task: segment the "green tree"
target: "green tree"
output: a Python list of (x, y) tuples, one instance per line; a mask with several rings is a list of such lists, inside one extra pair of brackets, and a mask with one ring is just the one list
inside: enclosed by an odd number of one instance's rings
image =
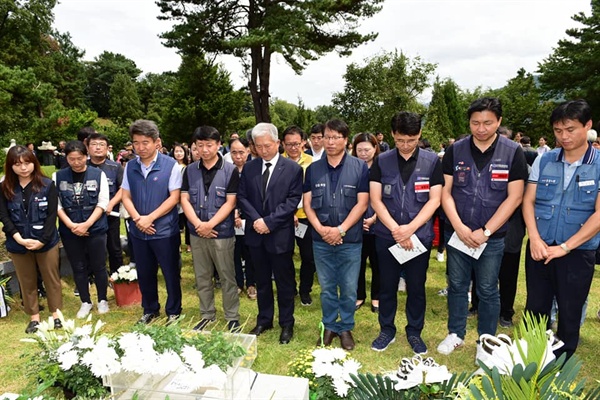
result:
[(540, 79), (543, 90), (547, 92), (547, 98), (556, 99), (564, 99), (585, 98), (591, 106), (594, 120), (600, 120), (600, 68), (600, 0), (591, 0), (591, 14), (588, 16), (581, 12), (573, 16), (573, 20), (580, 23), (582, 27), (565, 30), (569, 38), (560, 40), (553, 53), (538, 65), (538, 70), (541, 74)]
[(338, 118), (342, 118), (341, 114), (338, 108), (332, 105), (321, 105), (316, 107), (315, 106), (314, 115), (311, 124), (321, 123), (325, 123), (327, 121), (331, 119)]
[(248, 83), (253, 102), (256, 122), (270, 122), (270, 72), (272, 55), (279, 52), (296, 73), (300, 73), (310, 60), (316, 60), (328, 52), (335, 51), (344, 56), (349, 55), (354, 48), (375, 38), (376, 33), (360, 34), (357, 30), (360, 18), (374, 16), (381, 8), (382, 0), (360, 0), (326, 1), (319, 0), (291, 1), (252, 0), (246, 1), (183, 0), (157, 0), (162, 13), (158, 19), (175, 21), (174, 29), (163, 34), (167, 46), (179, 49), (182, 54), (197, 55), (207, 52), (211, 54), (231, 54), (240, 59), (248, 77)]
[(223, 134), (236, 128), (235, 123), (240, 117), (245, 94), (241, 91), (235, 91), (232, 86), (229, 73), (219, 66), (211, 64), (202, 56), (183, 56), (181, 64), (176, 75), (176, 81), (173, 86), (166, 112), (163, 116), (161, 131), (166, 143), (174, 141), (189, 141), (193, 130), (200, 125), (210, 125), (215, 127)]
[(176, 74), (172, 72), (165, 72), (160, 74), (150, 73), (146, 74), (138, 83), (137, 87), (143, 113), (145, 118), (155, 121), (160, 125), (162, 121), (162, 117), (167, 111), (171, 93), (177, 80)]
[(87, 85), (85, 91), (86, 96), (92, 109), (97, 112), (99, 116), (105, 118), (110, 116), (110, 90), (115, 78), (119, 74), (124, 74), (135, 80), (141, 72), (137, 67), (134, 61), (122, 55), (105, 51), (95, 58), (94, 61), (88, 63), (86, 68), (87, 76)]
[(444, 89), (445, 83), (441, 81), (437, 78), (433, 86), (432, 99), (429, 105), (426, 115), (426, 121), (422, 131), (423, 137), (429, 140), (433, 149), (437, 150), (440, 144), (446, 142), (447, 138), (454, 137), (453, 128), (450, 119), (445, 97)]
[(126, 74), (120, 73), (115, 76), (114, 81), (110, 88), (109, 96), (110, 112), (110, 116), (118, 122), (122, 124), (127, 124), (141, 117), (142, 113), (142, 109), (135, 82)]
[(338, 108), (342, 116), (350, 126), (353, 132), (369, 131), (367, 132), (382, 131), (389, 142), (389, 122), (394, 114), (401, 110), (406, 110), (416, 112), (424, 112), (424, 107), (418, 102), (418, 96), (422, 94), (425, 89), (430, 86), (429, 81), (431, 74), (436, 70), (436, 64), (424, 62), (419, 56), (411, 59), (401, 52), (394, 51), (373, 57), (367, 60), (363, 67), (353, 63), (348, 66), (344, 75), (345, 83), (344, 91), (334, 94), (333, 105)]
[(450, 124), (451, 126), (451, 131), (450, 136), (446, 137), (445, 141), (450, 138), (455, 138), (459, 135), (468, 131), (468, 122), (465, 117), (467, 109), (462, 105), (459, 99), (460, 89), (456, 83), (451, 79), (444, 79), (442, 86), (442, 90)]
[(555, 105), (553, 102), (544, 100), (542, 91), (537, 84), (534, 76), (521, 68), (515, 77), (510, 79), (504, 87), (491, 93), (496, 96), (501, 100), (503, 107), (503, 125), (507, 126), (515, 132), (519, 131), (532, 138), (532, 143), (535, 145), (540, 136), (547, 135), (549, 128), (549, 116)]
[(272, 122), (278, 129), (281, 134), (285, 128), (295, 123), (297, 116), (297, 106), (284, 100), (276, 98), (272, 102), (270, 108), (272, 116)]

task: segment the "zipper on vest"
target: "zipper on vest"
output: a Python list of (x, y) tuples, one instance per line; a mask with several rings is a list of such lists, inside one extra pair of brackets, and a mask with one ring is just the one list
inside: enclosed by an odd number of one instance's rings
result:
[(404, 210), (405, 196), (406, 190), (406, 186), (403, 184), (401, 185), (402, 189), (401, 211), (400, 218), (400, 223), (403, 223), (404, 219), (403, 218)]

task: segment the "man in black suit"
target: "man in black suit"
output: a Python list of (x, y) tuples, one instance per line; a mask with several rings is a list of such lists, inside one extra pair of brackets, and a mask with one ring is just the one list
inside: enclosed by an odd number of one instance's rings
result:
[(293, 261), (294, 239), (294, 215), (301, 198), (303, 173), (302, 168), (296, 163), (279, 155), (279, 143), (277, 127), (269, 123), (260, 123), (252, 129), (252, 136), (255, 148), (260, 158), (252, 160), (246, 164), (240, 178), (238, 194), (238, 202), (246, 218), (245, 240), (250, 249), (250, 254), (255, 266), (255, 274), (258, 296), (258, 308), (257, 325), (249, 332), (258, 336), (263, 332), (273, 328), (274, 308), (274, 299), (271, 279), (273, 275), (277, 286), (277, 296), (279, 311), (279, 323), (282, 329), (280, 337), (280, 344), (288, 344), (293, 335), (294, 309), (295, 270)]

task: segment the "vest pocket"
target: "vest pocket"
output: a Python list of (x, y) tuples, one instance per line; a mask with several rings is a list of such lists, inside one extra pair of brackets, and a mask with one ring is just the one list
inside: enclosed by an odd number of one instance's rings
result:
[(215, 205), (217, 209), (224, 205), (226, 201), (226, 193), (224, 188), (216, 188)]
[(323, 200), (324, 190), (322, 189), (317, 189), (313, 188), (311, 194), (311, 208), (315, 209), (321, 209), (323, 206)]
[(198, 189), (190, 188), (189, 187), (188, 194), (190, 198), (190, 202), (194, 207), (198, 202)]
[(349, 212), (357, 203), (357, 189), (355, 188), (349, 187), (345, 187), (343, 189), (345, 206)]
[(576, 189), (576, 201), (584, 203), (594, 203), (598, 194), (598, 189), (594, 180), (594, 185), (584, 186), (578, 186)]
[(554, 212), (554, 207), (545, 205), (541, 205), (535, 204), (534, 214), (536, 221), (537, 228), (540, 235), (544, 240), (548, 239), (549, 230), (552, 224), (550, 221), (553, 216)]
[(539, 179), (536, 187), (536, 197), (541, 200), (552, 200), (557, 190), (557, 186), (560, 180), (559, 178), (555, 177), (544, 177)]

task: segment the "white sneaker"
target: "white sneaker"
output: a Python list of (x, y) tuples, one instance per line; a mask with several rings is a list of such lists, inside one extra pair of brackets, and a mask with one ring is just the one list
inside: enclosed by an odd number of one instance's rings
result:
[(78, 312), (77, 313), (77, 318), (82, 319), (87, 317), (91, 311), (93, 307), (93, 305), (94, 304), (90, 303), (83, 302)]
[(105, 300), (103, 300), (99, 302), (97, 306), (98, 312), (100, 314), (105, 314), (109, 312), (109, 306), (107, 301)]
[(398, 287), (398, 291), (402, 292), (406, 292), (406, 283), (405, 279), (401, 277), (399, 281)]
[(445, 255), (442, 251), (442, 253), (437, 253), (437, 256), (436, 257), (438, 262), (445, 262)]
[(453, 352), (456, 348), (461, 346), (464, 344), (464, 340), (460, 338), (455, 333), (451, 333), (438, 345), (437, 350), (438, 352), (444, 355), (448, 355)]

